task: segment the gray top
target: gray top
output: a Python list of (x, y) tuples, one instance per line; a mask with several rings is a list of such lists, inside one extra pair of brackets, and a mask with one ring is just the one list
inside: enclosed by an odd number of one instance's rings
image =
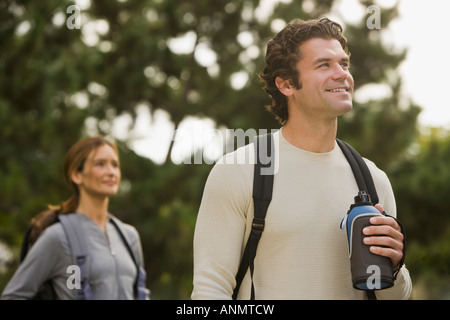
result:
[[(35, 296), (42, 284), (50, 279), (59, 299), (75, 299), (76, 290), (71, 288), (69, 277), (73, 275), (73, 270), (67, 268), (74, 264), (66, 235), (60, 222), (47, 227), (30, 250), (3, 291), (1, 299), (30, 299)], [(134, 299), (134, 282), (136, 278), (137, 269), (127, 249), (115, 227), (108, 221), (106, 228), (106, 234), (95, 222), (85, 215), (80, 213), (74, 213), (80, 216), (81, 226), (87, 239), (89, 254), (92, 258), (90, 268), (90, 282), (94, 298), (98, 300), (123, 300)], [(143, 254), (139, 235), (136, 229), (132, 226), (122, 222), (122, 227), (139, 264), (143, 265)]]

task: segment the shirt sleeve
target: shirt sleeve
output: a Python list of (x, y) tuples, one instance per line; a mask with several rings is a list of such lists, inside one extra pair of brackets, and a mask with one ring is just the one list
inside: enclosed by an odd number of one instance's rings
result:
[(246, 215), (251, 199), (249, 180), (248, 173), (242, 169), (242, 165), (223, 163), (217, 163), (208, 176), (198, 214), (194, 235), (194, 271), (192, 299), (231, 299), (232, 293), (236, 283), (235, 278), (240, 262), (244, 240), (247, 219)]
[(1, 298), (6, 300), (13, 299), (31, 299), (35, 297), (41, 287), (46, 281), (57, 277), (60, 272), (65, 272), (64, 266), (67, 258), (61, 239), (64, 236), (62, 228), (57, 228), (61, 226), (54, 225), (47, 228), (31, 248), (22, 262), (19, 266), (3, 291)]

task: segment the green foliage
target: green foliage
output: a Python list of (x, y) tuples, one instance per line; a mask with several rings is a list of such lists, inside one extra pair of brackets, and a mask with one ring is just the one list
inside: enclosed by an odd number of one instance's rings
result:
[(450, 155), (450, 132), (442, 129), (432, 128), (427, 132), (423, 132), (421, 136), (410, 148), (407, 156), (401, 161), (395, 164), (391, 171), (391, 177), (396, 194), (398, 210), (402, 215), (402, 220), (408, 233), (409, 253), (407, 261), (411, 274), (417, 279), (421, 289), (420, 296), (433, 299), (449, 298), (448, 293), (450, 281), (449, 277), (450, 271), (450, 208), (448, 198), (450, 191), (450, 169), (448, 162)]
[[(69, 146), (82, 137), (96, 133), (112, 136), (113, 120), (126, 113), (134, 119), (138, 105), (146, 105), (152, 113), (159, 109), (165, 110), (176, 127), (188, 116), (213, 118), (216, 125), (234, 129), (272, 129), (280, 126), (264, 108), (271, 101), (263, 91), (257, 74), (263, 66), (266, 41), (275, 34), (271, 22), (322, 17), (329, 12), (334, 0), (316, 0), (311, 8), (300, 1), (282, 2), (266, 17), (258, 15), (259, 0), (166, 0), (90, 1), (90, 7), (81, 9), (81, 29), (67, 29), (68, 8), (74, 1), (49, 0), (41, 1), (5, 0), (0, 2), (0, 239), (8, 245), (17, 258), (23, 233), (30, 219), (49, 204), (56, 204), (68, 197), (70, 191), (63, 180), (62, 165), (64, 155)], [(381, 30), (368, 30), (363, 18), (360, 23), (343, 25), (348, 38), (356, 91), (368, 84), (387, 84), (391, 91), (389, 96), (365, 102), (356, 101), (352, 113), (340, 119), (339, 135), (388, 172), (392, 180), (400, 215), (405, 222), (412, 243), (408, 259), (414, 279), (435, 279), (448, 269), (448, 226), (448, 168), (445, 161), (449, 157), (450, 144), (447, 138), (427, 137), (417, 138), (416, 118), (421, 109), (400, 95), (401, 80), (394, 75), (406, 52), (394, 52), (381, 44)], [(209, 164), (175, 165), (169, 160), (161, 166), (139, 156), (128, 147), (134, 138), (130, 136), (123, 140), (115, 139), (120, 148), (123, 180), (119, 194), (111, 199), (111, 212), (138, 228), (142, 239), (149, 285), (153, 299), (189, 299), (192, 288), (192, 240), (197, 212), (206, 178), (211, 168)], [(382, 31), (397, 14), (395, 7), (381, 10)], [(0, 275), (0, 292), (17, 264), (10, 260), (7, 272)], [(231, 79), (238, 73), (249, 78), (240, 88), (233, 87)], [(172, 48), (173, 41), (190, 35), (193, 40), (181, 48)], [(208, 61), (197, 56), (202, 47), (213, 53), (213, 59)], [(360, 1), (367, 7), (373, 1)], [(439, 295), (444, 291), (438, 290), (432, 294)], [(448, 288), (448, 280), (441, 288)], [(428, 252), (429, 245), (436, 249)]]
[[(381, 31), (398, 15), (397, 6), (381, 10), (380, 29), (368, 29), (365, 18), (355, 25), (350, 24), (345, 26), (344, 32), (348, 40), (348, 44), (351, 55), (351, 72), (354, 78), (356, 94), (367, 85), (386, 85), (391, 93), (386, 97), (381, 96), (365, 102), (355, 101), (353, 111), (340, 119), (339, 130), (339, 135), (357, 148), (362, 155), (372, 160), (383, 170), (387, 170), (391, 162), (404, 152), (416, 137), (416, 120), (421, 108), (410, 102), (401, 94), (402, 82), (395, 71), (406, 56), (406, 49), (397, 52), (383, 44), (381, 37)], [(367, 7), (374, 4), (374, 1), (360, 1)]]

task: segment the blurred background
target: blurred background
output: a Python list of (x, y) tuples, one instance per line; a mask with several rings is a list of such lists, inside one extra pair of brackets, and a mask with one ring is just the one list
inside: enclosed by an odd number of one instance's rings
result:
[(223, 154), (225, 143), (219, 133), (227, 129), (276, 129), (280, 126), (264, 108), (270, 101), (257, 77), (264, 64), (266, 42), (289, 21), (327, 16), (342, 24), (349, 43), (355, 87), (354, 110), (340, 119), (338, 137), (349, 142), (388, 174), (395, 192), (399, 217), (406, 227), (408, 243), (406, 263), (413, 281), (412, 299), (450, 299), (450, 106), (446, 96), (449, 70), (445, 47), (447, 24), (444, 16), (450, 9), (446, 0), (412, 1), (316, 0), (127, 0), (31, 1), (1, 0), (0, 9), (0, 293), (16, 268), (22, 239), (31, 218), (49, 204), (57, 204), (70, 196), (70, 189), (64, 183), (62, 164), (65, 152), (74, 142), (86, 136), (103, 134), (119, 145), (123, 179), (119, 193), (111, 199), (110, 211), (137, 228), (141, 235), (152, 299), (189, 299), (192, 289), (192, 241), (196, 218), (206, 178), (214, 163)]

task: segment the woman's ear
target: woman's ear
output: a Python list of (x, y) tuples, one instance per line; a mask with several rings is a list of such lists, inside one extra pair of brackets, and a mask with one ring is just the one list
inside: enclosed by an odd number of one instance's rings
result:
[(294, 90), (293, 86), (291, 85), (291, 81), (289, 80), (284, 79), (279, 76), (277, 76), (275, 80), (275, 84), (279, 90), (280, 92), (286, 96), (290, 96), (293, 94)]
[(71, 179), (76, 185), (80, 185), (82, 181), (82, 176), (80, 171), (73, 171), (71, 175)]

